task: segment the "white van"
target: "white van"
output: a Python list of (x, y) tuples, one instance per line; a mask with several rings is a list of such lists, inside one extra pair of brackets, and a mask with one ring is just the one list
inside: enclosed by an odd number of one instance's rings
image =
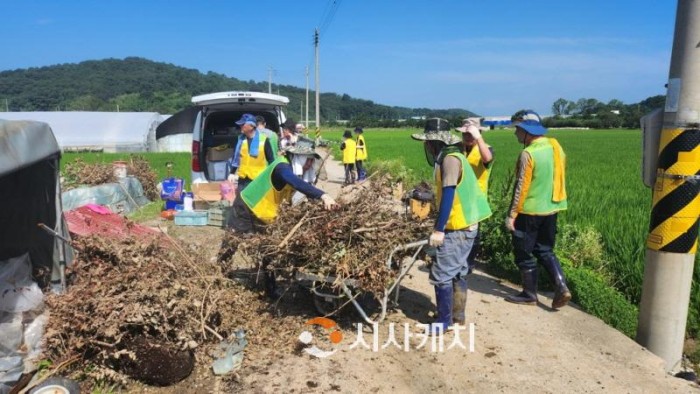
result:
[(281, 125), (286, 119), (283, 109), (290, 101), (287, 97), (267, 93), (239, 91), (206, 94), (193, 97), (191, 102), (195, 105), (173, 115), (168, 121), (169, 130), (162, 130), (163, 135), (176, 134), (186, 128), (192, 131), (192, 158), (191, 163), (192, 183), (200, 183), (226, 179), (227, 173), (225, 163), (232, 155), (237, 139), (240, 134), (240, 127), (234, 123), (239, 120), (244, 113), (249, 113), (256, 116), (260, 115), (265, 118), (268, 129), (281, 133)]

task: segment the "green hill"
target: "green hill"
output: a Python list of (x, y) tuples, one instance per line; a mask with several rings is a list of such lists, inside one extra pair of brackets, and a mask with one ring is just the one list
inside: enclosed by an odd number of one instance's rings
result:
[[(7, 99), (8, 109), (12, 111), (67, 111), (74, 110), (97, 111), (151, 111), (165, 114), (174, 113), (190, 105), (190, 98), (195, 95), (221, 91), (238, 90), (267, 91), (267, 82), (244, 81), (213, 72), (203, 73), (199, 71), (137, 57), (85, 61), (77, 64), (64, 64), (35, 68), (0, 71), (0, 101)], [(321, 120), (325, 123), (330, 120), (343, 119), (370, 126), (395, 126), (398, 119), (408, 119), (421, 116), (437, 116), (449, 119), (460, 119), (475, 114), (465, 109), (439, 109), (395, 107), (377, 104), (369, 100), (353, 98), (346, 94), (322, 93), (321, 98)], [(275, 90), (291, 99), (287, 110), (289, 117), (300, 119), (299, 113), (295, 112), (305, 100), (305, 89), (287, 85), (275, 85)], [(313, 105), (310, 109), (310, 116), (314, 118)]]

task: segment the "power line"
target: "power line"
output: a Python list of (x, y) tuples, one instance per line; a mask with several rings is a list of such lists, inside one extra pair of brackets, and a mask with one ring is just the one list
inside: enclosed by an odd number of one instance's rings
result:
[(343, 0), (330, 0), (327, 7), (329, 12), (323, 16), (320, 24), (319, 33), (320, 35), (324, 35), (330, 26), (333, 21), (339, 7)]

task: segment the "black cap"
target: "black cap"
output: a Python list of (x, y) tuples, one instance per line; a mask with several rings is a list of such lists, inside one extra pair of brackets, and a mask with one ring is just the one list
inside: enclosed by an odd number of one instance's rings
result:
[(352, 132), (349, 130), (345, 130), (343, 136), (345, 138), (352, 138)]
[(295, 121), (291, 119), (287, 119), (282, 125), (282, 128), (288, 129), (292, 131), (293, 132), (295, 132), (296, 128), (296, 123)]
[(364, 130), (360, 127), (356, 127), (354, 130), (354, 132), (358, 133), (362, 133), (363, 131)]

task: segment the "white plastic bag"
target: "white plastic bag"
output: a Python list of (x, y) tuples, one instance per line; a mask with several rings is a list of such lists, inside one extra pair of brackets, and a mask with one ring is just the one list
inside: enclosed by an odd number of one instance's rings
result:
[(0, 262), (0, 311), (16, 313), (35, 309), (41, 305), (43, 301), (43, 295), (39, 287), (31, 278), (31, 263), (28, 252), (24, 255)]

